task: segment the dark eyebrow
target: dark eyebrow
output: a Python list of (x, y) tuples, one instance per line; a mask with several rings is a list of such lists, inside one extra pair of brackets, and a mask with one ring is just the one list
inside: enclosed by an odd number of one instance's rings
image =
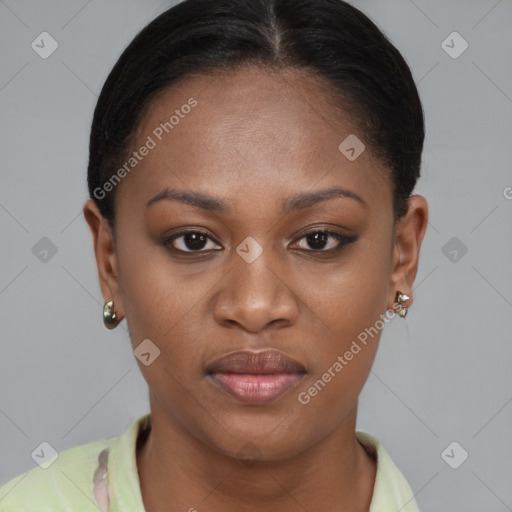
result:
[[(146, 208), (157, 202), (163, 200), (173, 200), (177, 201), (210, 211), (219, 212), (228, 212), (231, 210), (222, 199), (207, 195), (202, 193), (171, 189), (165, 189), (147, 202)], [(367, 203), (359, 196), (352, 191), (340, 188), (332, 188), (298, 194), (285, 200), (283, 204), (283, 212), (286, 213), (308, 208), (319, 202), (338, 197), (354, 199), (363, 205), (367, 206)]]
[(349, 190), (341, 188), (330, 188), (317, 191), (302, 193), (287, 199), (283, 204), (284, 212), (289, 212), (307, 208), (321, 201), (340, 197), (353, 199), (357, 201), (361, 204), (367, 206), (367, 204), (360, 196)]
[(165, 189), (152, 198), (146, 203), (146, 208), (157, 202), (163, 200), (174, 200), (210, 211), (222, 212), (226, 212), (230, 210), (224, 202), (223, 200), (197, 192), (193, 192), (171, 189)]

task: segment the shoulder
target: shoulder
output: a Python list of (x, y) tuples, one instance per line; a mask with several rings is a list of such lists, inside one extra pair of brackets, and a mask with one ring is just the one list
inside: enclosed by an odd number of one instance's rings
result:
[(0, 512), (56, 512), (74, 510), (98, 512), (98, 507), (93, 494), (93, 477), (99, 463), (99, 454), (105, 449), (110, 448), (119, 436), (75, 446), (63, 451), (52, 457), (44, 453), (44, 447), (41, 448), (41, 457), (48, 456), (45, 462), (17, 476), (9, 481), (0, 488)]

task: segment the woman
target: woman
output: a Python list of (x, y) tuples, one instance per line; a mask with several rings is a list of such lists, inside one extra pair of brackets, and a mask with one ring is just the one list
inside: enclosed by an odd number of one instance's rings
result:
[(136, 358), (149, 388), (151, 411), (118, 437), (97, 441), (63, 451), (54, 460), (20, 475), (0, 489), (0, 511), (46, 510), (159, 511), (291, 510), (418, 511), (410, 485), (375, 436), (355, 430), (359, 396), (373, 364), (382, 328), (397, 314), (404, 318), (413, 301), (412, 290), (428, 216), (427, 200), (412, 193), (419, 175), (424, 137), (423, 110), (410, 70), (399, 52), (364, 14), (341, 0), (186, 0), (160, 15), (139, 33), (119, 58), (101, 92), (92, 123), (88, 177), (90, 197), (83, 210), (92, 235), (104, 304), (103, 319), (109, 330), (125, 318)]

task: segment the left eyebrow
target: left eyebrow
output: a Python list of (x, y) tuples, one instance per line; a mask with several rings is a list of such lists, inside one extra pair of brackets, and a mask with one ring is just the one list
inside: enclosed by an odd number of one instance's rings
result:
[(341, 188), (330, 188), (317, 191), (298, 194), (284, 201), (283, 206), (284, 213), (286, 213), (307, 208), (319, 202), (335, 198), (349, 198), (355, 200), (364, 206), (368, 206), (366, 202), (357, 194), (349, 190)]
[[(146, 204), (146, 208), (157, 202), (164, 200), (178, 201), (196, 207), (209, 211), (218, 212), (228, 212), (232, 210), (223, 199), (201, 193), (167, 188), (153, 197)], [(296, 195), (286, 199), (283, 203), (283, 213), (305, 209), (314, 205), (319, 202), (335, 198), (347, 198), (355, 200), (363, 205), (368, 206), (366, 202), (359, 196), (353, 192), (349, 190), (341, 188), (330, 188), (312, 192), (307, 192)]]

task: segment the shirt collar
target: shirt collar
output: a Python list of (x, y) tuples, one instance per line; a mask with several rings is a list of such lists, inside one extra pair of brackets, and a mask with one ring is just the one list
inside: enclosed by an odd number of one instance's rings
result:
[(377, 438), (365, 432), (360, 431), (356, 431), (356, 435), (358, 439), (363, 445), (369, 454), (375, 458), (377, 462), (377, 467), (372, 500), (370, 506), (369, 512), (381, 512), (384, 507), (391, 507), (402, 512), (419, 512), (413, 493), (408, 483), (383, 446)]

